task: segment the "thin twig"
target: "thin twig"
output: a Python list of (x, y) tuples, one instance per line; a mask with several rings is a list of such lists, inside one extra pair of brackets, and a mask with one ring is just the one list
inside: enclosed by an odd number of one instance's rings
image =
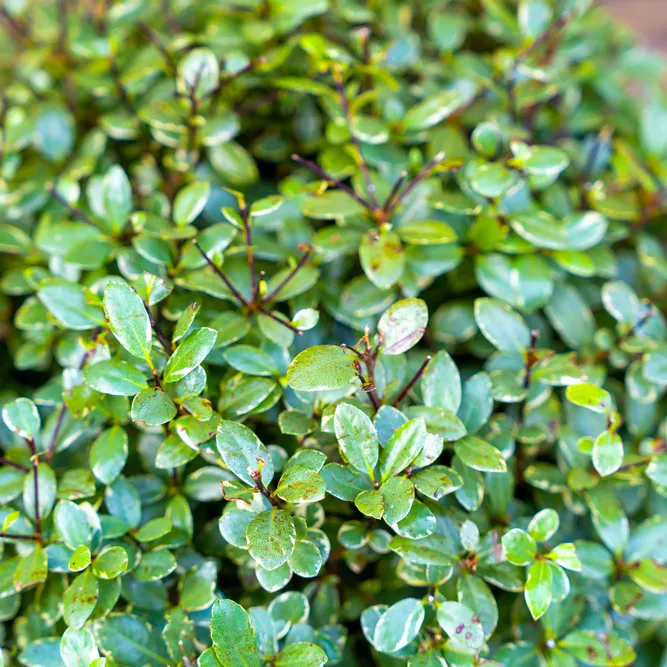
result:
[(210, 258), (206, 254), (196, 240), (192, 242), (202, 256), (213, 270), (220, 277), (236, 299), (243, 305), (247, 307), (248, 303), (246, 300), (231, 282), (220, 268), (216, 266)]
[(266, 487), (263, 482), (261, 478), (261, 473), (259, 470), (251, 472), (251, 477), (255, 482), (257, 490), (275, 507), (280, 507), (281, 505), (279, 501)]
[(391, 206), (390, 211), (394, 209), (398, 204), (405, 200), (412, 190), (423, 180), (428, 177), (431, 173), (445, 157), (445, 152), (441, 150), (405, 188), (395, 199)]
[[(67, 411), (66, 403), (63, 401), (60, 407), (58, 418), (53, 432), (49, 446), (46, 453), (47, 461), (51, 463), (54, 454), (60, 432), (64, 422), (64, 418)], [(78, 366), (80, 372), (94, 351), (94, 347), (93, 349), (87, 350), (82, 357)], [(101, 331), (101, 327), (96, 327), (92, 332), (90, 337), (91, 341), (95, 339)]]
[(152, 315), (149, 307), (144, 301), (144, 306), (150, 322), (152, 328), (163, 347), (168, 354), (171, 355), (173, 351), (173, 344), (159, 326), (157, 322)]
[(55, 448), (64, 420), (65, 415), (67, 411), (67, 406), (63, 399), (63, 403), (61, 404), (59, 413), (56, 425), (54, 429), (49, 447), (47, 451), (47, 460), (50, 462), (52, 459)]
[(35, 443), (33, 438), (29, 436), (26, 441), (30, 450), (33, 478), (34, 506), (34, 517), (36, 534), (38, 537), (39, 541), (41, 541), (42, 532), (40, 510), (39, 495), (38, 458)]
[(252, 240), (251, 219), (245, 202), (241, 202), (240, 210), (243, 222), (245, 239), (247, 250), (248, 264), (250, 273), (251, 285), (251, 302), (256, 303), (259, 292), (259, 285)]
[(67, 41), (67, 32), (68, 10), (68, 0), (58, 0), (58, 9), (59, 31), (57, 46), (57, 50), (61, 53), (65, 53), (65, 48)]
[(29, 468), (20, 464), (5, 458), (6, 457), (0, 457), (0, 465), (8, 466), (25, 473), (29, 472)]
[(366, 185), (367, 191), (374, 209), (379, 208), (379, 204), (376, 194), (376, 189), (371, 177), (370, 172), (361, 151), (361, 146), (353, 130), (353, 126), (349, 103), (345, 90), (343, 81), (340, 76), (335, 76), (335, 83), (338, 92), (348, 131), (357, 154), (357, 161)]
[(111, 76), (120, 98), (122, 104), (131, 116), (136, 116), (136, 111), (129, 98), (127, 91), (121, 81), (116, 59), (114, 54), (110, 53), (109, 57), (110, 71)]
[(559, 33), (568, 23), (572, 17), (572, 13), (563, 13), (556, 21), (549, 25), (547, 29), (534, 41), (519, 52), (516, 57), (517, 61), (523, 60), (534, 51), (549, 41)]
[(29, 35), (25, 29), (4, 7), (0, 7), (0, 17), (2, 17), (9, 27), (12, 34), (15, 38), (18, 44), (20, 44), (20, 40), (28, 39)]
[(282, 290), (294, 277), (305, 264), (313, 252), (313, 247), (309, 245), (297, 264), (287, 276), (269, 293), (262, 299), (261, 303), (266, 304), (276, 297)]
[(424, 361), (409, 382), (405, 386), (393, 403), (394, 407), (398, 406), (407, 395), (418, 380), (421, 377), (432, 358), (431, 356), (427, 356)]
[(281, 324), (292, 331), (298, 335), (303, 335), (303, 332), (294, 326), (289, 322), (281, 319), (272, 312), (262, 306), (256, 306), (257, 310), (272, 319)]
[(386, 199), (382, 209), (385, 213), (391, 210), (393, 205), (394, 200), (397, 196), (407, 177), (408, 173), (407, 171), (403, 171), (399, 176)]
[(36, 535), (25, 535), (8, 533), (4, 532), (0, 532), (0, 538), (3, 539), (27, 540), (34, 541), (40, 541), (40, 536)]
[(47, 190), (55, 200), (67, 209), (71, 216), (82, 222), (83, 222), (97, 228), (97, 226), (82, 210), (71, 205), (58, 191), (53, 183), (47, 182), (45, 186)]
[(315, 163), (296, 154), (291, 155), (292, 160), (306, 167), (325, 181), (329, 182), (339, 189), (345, 192), (358, 203), (373, 213), (374, 209), (372, 204), (361, 197), (351, 188), (322, 169)]
[(164, 59), (174, 72), (175, 70), (176, 72), (177, 66), (173, 58), (164, 45), (156, 32), (151, 29), (145, 22), (138, 22), (139, 27), (153, 45), (160, 53)]
[(362, 353), (357, 350), (354, 346), (352, 346), (345, 344), (341, 344), (340, 347), (344, 350), (349, 350), (353, 352), (358, 358), (363, 359), (364, 357)]

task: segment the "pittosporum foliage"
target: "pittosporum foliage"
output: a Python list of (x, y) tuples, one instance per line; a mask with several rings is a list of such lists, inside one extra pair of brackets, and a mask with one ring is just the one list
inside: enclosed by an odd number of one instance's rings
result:
[(125, 0), (10, 0), (1, 8), (0, 190), (2, 405), (0, 488), (0, 663), (33, 667), (252, 667), (387, 666), (653, 667), (667, 664), (667, 431), (666, 218), (667, 104), (656, 87), (664, 63), (633, 47), (632, 40), (587, 0)]

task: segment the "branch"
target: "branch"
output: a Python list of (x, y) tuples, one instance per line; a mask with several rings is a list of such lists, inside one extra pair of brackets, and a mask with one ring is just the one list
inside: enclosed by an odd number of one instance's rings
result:
[(440, 151), (406, 187), (392, 202), (391, 208), (387, 211), (389, 212), (393, 211), (399, 203), (401, 203), (420, 182), (429, 176), (434, 169), (445, 159), (445, 151)]
[(375, 186), (372, 181), (368, 167), (363, 157), (360, 144), (352, 129), (352, 120), (349, 106), (349, 102), (346, 95), (343, 81), (340, 76), (335, 76), (335, 84), (339, 95), (349, 134), (357, 153), (357, 161), (363, 176), (372, 205), (375, 209), (379, 208), (379, 203), (376, 196)]
[(151, 326), (157, 337), (160, 342), (167, 353), (171, 355), (173, 351), (173, 344), (161, 329), (156, 321), (151, 314), (149, 306), (144, 302), (144, 306), (150, 322)]
[(27, 535), (15, 534), (0, 532), (0, 538), (3, 539), (26, 540), (35, 541), (39, 541), (40, 537), (37, 535)]
[(118, 92), (122, 105), (131, 116), (136, 116), (136, 111), (130, 101), (126, 90), (120, 79), (120, 75), (114, 53), (110, 53), (109, 57), (110, 69), (110, 73), (115, 86)]
[(14, 468), (19, 471), (27, 473), (30, 469), (27, 467), (15, 462), (5, 458), (6, 457), (0, 457), (0, 465), (5, 465)]
[(80, 209), (73, 206), (58, 192), (55, 185), (48, 181), (45, 186), (47, 190), (55, 200), (67, 209), (71, 216), (79, 220), (96, 228), (97, 230), (97, 225)]
[(255, 262), (254, 249), (252, 243), (252, 234), (250, 218), (246, 204), (242, 200), (240, 209), (244, 227), (244, 233), (247, 250), (248, 262), (251, 280), (251, 302), (256, 303), (259, 292), (259, 284)]
[(351, 188), (339, 180), (329, 174), (322, 169), (315, 163), (296, 154), (291, 155), (292, 160), (306, 167), (325, 181), (329, 182), (339, 189), (345, 192), (357, 202), (365, 208), (372, 212), (374, 211), (373, 205), (361, 197)]
[(298, 263), (279, 285), (263, 298), (261, 302), (262, 304), (266, 304), (276, 297), (279, 293), (294, 277), (305, 264), (313, 252), (313, 247), (309, 245)]
[(399, 176), (386, 199), (383, 206), (383, 211), (386, 213), (390, 211), (393, 206), (393, 202), (399, 191), (403, 185), (407, 177), (408, 173), (407, 171), (403, 171)]
[(211, 259), (206, 254), (196, 240), (192, 242), (202, 256), (215, 272), (222, 280), (235, 297), (242, 305), (246, 306), (249, 304), (237, 289), (230, 281), (221, 269), (215, 265)]
[(282, 319), (277, 316), (269, 310), (261, 306), (257, 306), (257, 310), (268, 317), (281, 324), (292, 331), (298, 335), (303, 335), (303, 332), (294, 326), (289, 322)]
[(38, 459), (34, 439), (30, 437), (26, 439), (26, 441), (31, 453), (31, 460), (33, 476), (34, 506), (34, 513), (35, 527), (37, 538), (41, 542), (42, 531), (41, 522), (39, 496), (38, 462)]
[(409, 382), (408, 382), (395, 400), (393, 404), (394, 407), (397, 407), (408, 394), (417, 381), (421, 377), (432, 358), (431, 356), (427, 356), (424, 361)]
[[(64, 417), (67, 411), (66, 403), (63, 401), (60, 407), (60, 410), (56, 425), (53, 432), (50, 444), (46, 453), (48, 462), (52, 461), (53, 456), (60, 432), (64, 421)], [(95, 348), (86, 351), (82, 357), (77, 370), (81, 371), (85, 364), (92, 354)], [(91, 334), (91, 340), (95, 340), (101, 329), (100, 327), (96, 327)]]
[(256, 485), (256, 489), (275, 507), (280, 508), (281, 504), (279, 500), (267, 489), (263, 482), (261, 478), (261, 470), (251, 472), (251, 476)]
[(139, 22), (138, 24), (141, 30), (160, 53), (170, 67), (174, 71), (178, 70), (176, 64), (170, 53), (169, 53), (159, 37), (145, 22)]

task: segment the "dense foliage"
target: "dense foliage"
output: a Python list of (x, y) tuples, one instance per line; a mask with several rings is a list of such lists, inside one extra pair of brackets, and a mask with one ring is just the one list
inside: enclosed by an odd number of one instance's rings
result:
[(667, 105), (658, 88), (664, 63), (634, 47), (630, 37), (587, 0), (128, 0), (7, 0), (0, 10), (0, 320), (1, 358), (0, 577), (1, 664), (33, 667), (272, 666), (546, 667), (667, 665), (667, 417), (666, 231)]

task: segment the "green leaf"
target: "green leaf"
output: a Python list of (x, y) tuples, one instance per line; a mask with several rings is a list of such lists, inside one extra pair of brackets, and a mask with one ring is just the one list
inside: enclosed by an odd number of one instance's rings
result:
[(171, 531), (172, 527), (170, 519), (167, 517), (158, 517), (147, 522), (138, 530), (135, 536), (136, 540), (140, 542), (149, 542), (154, 541), (166, 535)]
[(415, 492), (413, 483), (407, 477), (393, 477), (384, 482), (380, 488), (384, 504), (384, 518), (387, 523), (392, 524), (398, 523), (408, 515), (413, 504)]
[(537, 541), (545, 541), (550, 539), (558, 530), (560, 523), (559, 515), (554, 509), (548, 508), (537, 513), (530, 522), (528, 526), (528, 531), (531, 537)]
[(437, 619), (440, 626), (448, 635), (452, 644), (460, 650), (466, 653), (476, 653), (484, 644), (484, 630), (482, 624), (474, 613), (466, 606), (457, 602), (451, 602), (447, 601), (440, 604), (437, 608)]
[(403, 471), (419, 454), (424, 446), (426, 435), (426, 426), (422, 417), (408, 421), (398, 428), (388, 441), (380, 454), (379, 465), (382, 482), (386, 481), (390, 477)]
[(63, 617), (66, 624), (70, 627), (78, 629), (84, 625), (92, 613), (98, 600), (99, 594), (99, 589), (98, 580), (89, 569), (75, 578), (65, 592), (63, 599)]
[(428, 320), (428, 310), (424, 301), (420, 299), (403, 299), (392, 305), (382, 316), (378, 324), (377, 328), (382, 347), (383, 355), (395, 355), (403, 353), (416, 345), (424, 334)]
[(575, 546), (573, 543), (563, 543), (556, 546), (546, 557), (566, 569), (574, 571), (582, 571), (582, 565), (577, 554)]
[(276, 667), (320, 667), (328, 661), (327, 655), (323, 649), (313, 643), (303, 642), (296, 642), (286, 646), (275, 661)]
[(40, 152), (46, 159), (52, 162), (59, 162), (70, 154), (74, 145), (76, 134), (75, 120), (67, 108), (52, 104), (47, 104), (42, 108), (35, 121), (35, 131), (33, 137), (33, 142), (36, 150)]
[(104, 293), (104, 309), (110, 329), (119, 342), (133, 356), (149, 361), (150, 357), (152, 334), (150, 319), (143, 302), (135, 290), (125, 283), (117, 282), (109, 282)]
[(34, 440), (40, 431), (41, 425), (41, 419), (36, 407), (32, 400), (25, 398), (18, 398), (4, 405), (2, 412), (3, 420), (9, 430), (21, 437), (27, 440)]
[(650, 382), (663, 386), (667, 385), (667, 345), (662, 344), (657, 346), (654, 350), (650, 351), (645, 357), (643, 363), (643, 375)]
[(104, 324), (104, 313), (99, 306), (91, 302), (89, 295), (82, 287), (58, 278), (50, 278), (41, 282), (37, 295), (39, 299), (62, 327), (74, 330), (88, 330)]
[(89, 667), (92, 661), (99, 657), (99, 652), (95, 644), (94, 638), (90, 630), (86, 628), (76, 629), (71, 627), (66, 629), (62, 636), (60, 643), (60, 654), (66, 667)]
[(317, 547), (309, 541), (297, 539), (294, 550), (288, 560), (289, 567), (298, 575), (305, 578), (311, 578), (315, 577), (319, 574), (323, 561), (322, 555)]
[(495, 299), (480, 298), (475, 301), (475, 319), (483, 335), (496, 347), (503, 352), (512, 353), (522, 353), (530, 344), (530, 331), (521, 317), (505, 304)]
[(377, 488), (360, 492), (355, 499), (355, 505), (360, 512), (366, 516), (370, 516), (376, 519), (381, 519), (384, 513), (384, 498), (381, 492)]
[(88, 514), (84, 508), (69, 500), (60, 500), (57, 505), (54, 512), (54, 522), (65, 544), (71, 549), (76, 549), (80, 546), (84, 546), (89, 548), (93, 548), (93, 527), (90, 522)]
[(120, 665), (125, 665), (129, 667), (141, 667), (145, 665), (157, 666), (171, 664), (161, 635), (144, 620), (131, 614), (113, 613), (94, 623), (93, 630), (97, 643), (101, 651)]
[[(42, 520), (48, 517), (55, 503), (57, 488), (57, 484), (56, 477), (51, 467), (44, 463), (40, 463), (35, 470), (34, 467), (25, 477), (23, 492), (23, 501), (25, 512), (30, 518), (34, 520), (36, 513), (36, 505), (39, 509), (39, 513)], [(35, 485), (35, 474), (37, 479), (37, 485)]]
[(138, 370), (130, 363), (116, 359), (112, 359), (99, 362), (85, 369), (84, 378), (88, 385), (100, 393), (118, 396), (133, 396), (148, 387), (143, 373)]
[[(45, 639), (38, 639), (27, 644), (18, 657), (21, 664), (30, 667), (62, 667), (66, 665), (60, 653), (60, 640), (57, 638), (47, 638)], [(3, 667), (6, 664), (3, 657)]]
[(444, 350), (440, 350), (429, 362), (421, 378), (422, 398), (424, 405), (431, 407), (439, 407), (451, 412), (456, 413), (461, 405), (462, 393), (461, 382), (458, 368), (449, 354)]
[(357, 372), (354, 365), (354, 357), (338, 346), (330, 345), (318, 345), (307, 349), (297, 355), (292, 361), (287, 372), (287, 381), (290, 387), (298, 391), (320, 391), (339, 388), (348, 385), (356, 378)]
[(508, 192), (517, 182), (517, 177), (502, 164), (490, 162), (481, 165), (475, 171), (469, 183), (476, 192), (484, 197), (493, 198), (499, 198)]
[(248, 345), (234, 345), (226, 349), (223, 356), (228, 364), (233, 368), (245, 374), (271, 377), (272, 376), (279, 375), (279, 371), (273, 359), (269, 354), (258, 348)]
[(393, 551), (398, 554), (410, 563), (422, 565), (433, 565), (450, 566), (455, 564), (456, 560), (454, 556), (451, 552), (451, 542), (441, 535), (433, 534), (426, 537), (415, 539), (399, 536), (393, 537), (388, 546)]
[(93, 572), (99, 579), (113, 579), (125, 571), (128, 567), (128, 554), (121, 546), (107, 546), (98, 555), (93, 564)]
[(92, 561), (90, 549), (86, 546), (82, 545), (75, 549), (70, 559), (68, 567), (71, 572), (79, 572), (84, 570), (89, 566)]
[(435, 125), (452, 114), (461, 106), (465, 103), (465, 98), (458, 90), (448, 90), (434, 95), (409, 110), (405, 116), (402, 124), (407, 132), (416, 132), (425, 130)]
[(210, 185), (208, 182), (194, 181), (179, 191), (174, 201), (173, 212), (173, 219), (176, 224), (182, 226), (191, 224), (198, 216), (204, 208), (209, 197), (210, 191)]
[(502, 542), (507, 561), (515, 565), (522, 566), (529, 565), (534, 561), (536, 553), (536, 545), (533, 537), (521, 529), (515, 528), (503, 535)]
[(98, 481), (107, 485), (112, 483), (122, 471), (127, 461), (129, 450), (127, 433), (121, 426), (113, 426), (101, 434), (92, 444), (89, 456), (89, 464), (92, 471)]
[(296, 539), (296, 531), (291, 517), (287, 512), (275, 508), (259, 513), (249, 524), (246, 533), (249, 553), (263, 567), (268, 570), (275, 570), (288, 560), (294, 550)]
[(216, 600), (213, 605), (211, 613), (211, 636), (216, 657), (224, 667), (259, 667), (261, 663), (257, 649), (256, 634), (248, 614), (240, 605), (230, 600)]
[(351, 467), (335, 463), (331, 463), (324, 466), (321, 472), (326, 484), (328, 493), (336, 498), (347, 501), (354, 501), (359, 494), (372, 488), (372, 482), (366, 475), (356, 471)]
[(533, 619), (537, 620), (545, 613), (551, 602), (552, 598), (552, 572), (547, 561), (542, 560), (537, 560), (532, 564), (528, 570), (528, 577), (525, 585), (524, 594), (526, 602)]
[(104, 219), (106, 225), (110, 226), (115, 232), (120, 232), (126, 221), (132, 209), (132, 191), (130, 182), (124, 170), (117, 164), (108, 169), (102, 180), (101, 186), (102, 208), (101, 215)]
[(603, 389), (592, 384), (586, 383), (582, 383), (569, 386), (566, 391), (566, 396), (569, 401), (579, 406), (585, 407), (595, 412), (603, 414), (607, 413), (611, 410), (612, 404), (612, 400), (610, 394)]
[(134, 397), (131, 408), (131, 416), (133, 421), (143, 421), (149, 425), (158, 425), (166, 423), (172, 420), (177, 413), (177, 409), (170, 397), (159, 387), (148, 388), (143, 390)]
[(433, 245), (456, 242), (457, 236), (451, 226), (443, 222), (432, 220), (422, 220), (424, 221), (414, 222), (399, 226), (396, 230), (402, 241), (410, 244), (421, 245)]
[(300, 465), (293, 465), (285, 471), (281, 477), (276, 490), (276, 495), (287, 502), (300, 503), (308, 503), (317, 502), (324, 499), (326, 488), (323, 478), (316, 472)]
[(213, 91), (219, 83), (220, 73), (218, 61), (212, 50), (205, 48), (194, 48), (179, 63), (177, 73), (177, 85), (179, 92), (185, 95), (192, 95), (197, 98), (202, 98)]
[(623, 443), (619, 435), (605, 430), (596, 439), (593, 447), (592, 458), (594, 466), (598, 473), (603, 477), (609, 476), (619, 469), (623, 461), (624, 452)]
[(364, 208), (346, 193), (340, 190), (328, 190), (319, 195), (306, 198), (302, 203), (301, 210), (304, 215), (319, 220), (331, 220), (359, 215), (364, 211)]
[(244, 425), (224, 420), (219, 423), (216, 439), (217, 448), (226, 466), (243, 481), (250, 486), (255, 486), (255, 481), (252, 474), (261, 471), (261, 479), (265, 486), (269, 485), (274, 476), (274, 466), (270, 454), (266, 448), (252, 431)]
[(175, 342), (181, 339), (188, 331), (198, 312), (199, 312), (200, 306), (197, 302), (193, 302), (186, 308), (182, 312), (177, 321), (172, 337), (172, 341)]
[(408, 645), (418, 634), (424, 621), (425, 615), (424, 607), (421, 601), (415, 598), (405, 598), (390, 607), (383, 613), (375, 627), (373, 642), (376, 648), (382, 653), (393, 653)]
[(385, 290), (390, 288), (400, 280), (403, 274), (406, 261), (406, 256), (398, 234), (394, 232), (379, 233), (372, 231), (363, 236), (360, 247), (360, 260), (364, 272), (371, 282), (379, 288)]
[(28, 554), (23, 556), (20, 561), (13, 574), (13, 584), (16, 592), (20, 592), (45, 581), (48, 573), (47, 564), (47, 554), (41, 545), (36, 544), (33, 550)]
[(507, 465), (500, 450), (477, 437), (468, 435), (456, 442), (455, 447), (456, 455), (460, 458), (463, 463), (471, 468), (484, 472), (497, 472), (501, 473), (507, 471)]
[(586, 664), (602, 667), (623, 667), (632, 663), (635, 659), (635, 652), (629, 643), (614, 633), (604, 632), (597, 633), (591, 630), (577, 630), (570, 633), (560, 641), (559, 645), (569, 653)]
[(193, 370), (200, 365), (214, 346), (218, 334), (213, 328), (203, 327), (194, 330), (184, 338), (168, 360), (163, 373), (163, 379), (165, 383), (174, 383), (186, 376)]
[(339, 446), (343, 454), (352, 467), (374, 479), (373, 471), (378, 461), (379, 451), (379, 443), (375, 429), (369, 417), (359, 409), (347, 403), (342, 403), (337, 406), (334, 417), (334, 427)]

